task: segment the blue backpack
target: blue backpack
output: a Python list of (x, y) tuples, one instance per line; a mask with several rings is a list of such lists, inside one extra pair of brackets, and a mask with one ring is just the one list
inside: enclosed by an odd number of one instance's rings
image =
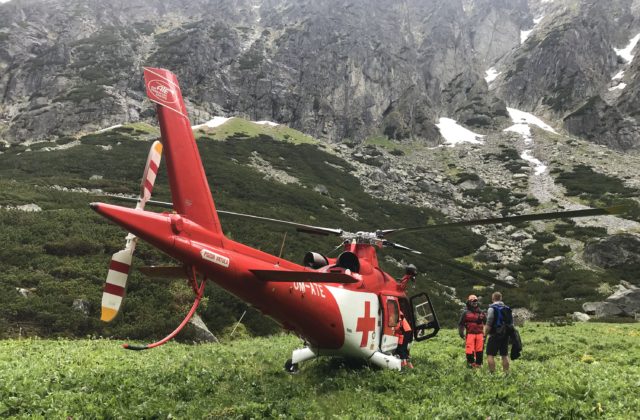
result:
[(509, 331), (513, 329), (513, 321), (512, 312), (511, 308), (505, 305), (503, 306), (499, 306), (494, 304), (489, 307), (494, 308), (494, 314), (495, 318), (492, 327), (493, 333), (498, 336), (503, 336), (508, 335)]

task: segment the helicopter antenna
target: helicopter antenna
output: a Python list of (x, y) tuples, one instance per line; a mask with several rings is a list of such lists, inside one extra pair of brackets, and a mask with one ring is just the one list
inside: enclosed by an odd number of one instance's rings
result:
[(287, 235), (287, 233), (285, 230), (284, 234), (280, 250), (278, 258), (281, 258), (282, 256), (285, 244)]
[(328, 251), (327, 256), (329, 256), (339, 250), (344, 246), (345, 242), (343, 240), (337, 247), (333, 249), (329, 252)]
[(245, 310), (236, 324), (234, 328), (230, 334), (230, 337), (233, 336), (234, 333), (241, 322), (247, 311), (248, 310)]

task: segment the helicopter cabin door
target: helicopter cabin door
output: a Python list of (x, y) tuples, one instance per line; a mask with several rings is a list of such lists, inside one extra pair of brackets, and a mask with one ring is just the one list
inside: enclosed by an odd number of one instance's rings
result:
[(380, 343), (380, 350), (383, 352), (388, 352), (394, 350), (398, 345), (398, 341), (399, 337), (395, 334), (399, 323), (400, 306), (399, 305), (398, 298), (394, 296), (380, 295), (383, 312), (382, 322), (383, 321), (381, 338)]
[(412, 296), (410, 300), (413, 311), (413, 327), (414, 339), (417, 341), (422, 341), (436, 336), (440, 329), (440, 325), (432, 304), (430, 297), (425, 293), (419, 293), (419, 294)]

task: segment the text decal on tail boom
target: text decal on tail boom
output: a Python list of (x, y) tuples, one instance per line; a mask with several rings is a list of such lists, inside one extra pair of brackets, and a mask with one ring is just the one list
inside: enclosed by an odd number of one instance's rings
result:
[(181, 95), (179, 86), (159, 74), (148, 68), (145, 68), (144, 74), (145, 78), (146, 91), (149, 99), (153, 102), (172, 110), (186, 118), (187, 117), (183, 111), (184, 107), (180, 102)]

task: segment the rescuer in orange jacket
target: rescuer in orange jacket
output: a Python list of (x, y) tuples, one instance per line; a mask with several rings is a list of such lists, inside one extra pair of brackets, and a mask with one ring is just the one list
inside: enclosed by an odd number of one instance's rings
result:
[(398, 345), (396, 349), (396, 353), (401, 360), (401, 366), (403, 367), (414, 368), (410, 360), (409, 345), (413, 338), (412, 330), (410, 324), (404, 315), (402, 311), (400, 311), (399, 320), (398, 324), (395, 330), (395, 334), (398, 338)]
[(468, 367), (480, 367), (483, 362), (484, 336), (483, 328), (486, 323), (486, 314), (480, 309), (477, 296), (475, 295), (470, 295), (466, 303), (466, 307), (461, 316), (459, 323), (459, 334), (461, 338), (465, 339), (465, 329), (466, 331), (466, 341), (465, 350)]

